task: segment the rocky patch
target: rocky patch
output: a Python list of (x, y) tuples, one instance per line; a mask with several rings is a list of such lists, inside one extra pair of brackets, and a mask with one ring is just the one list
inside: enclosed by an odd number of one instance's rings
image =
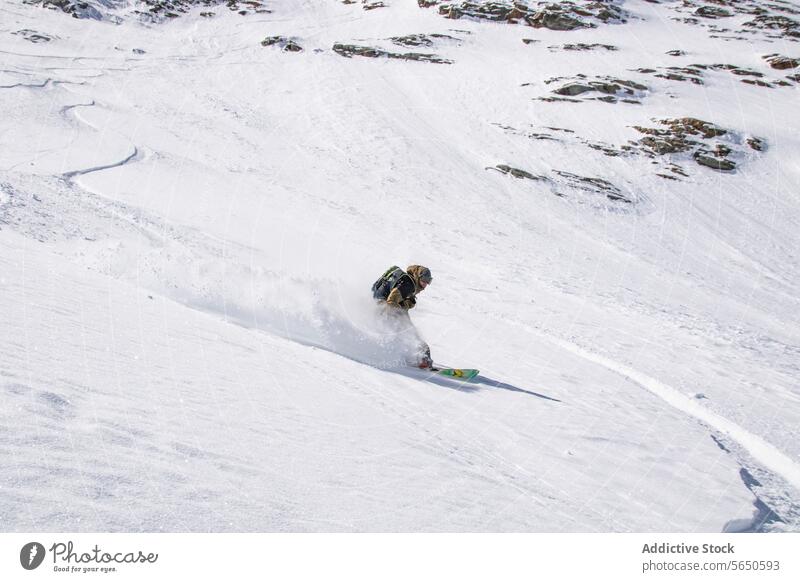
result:
[(764, 79), (765, 75), (761, 72), (743, 68), (729, 64), (693, 64), (683, 67), (664, 67), (656, 69), (646, 68), (635, 69), (635, 72), (652, 75), (658, 78), (684, 82), (689, 82), (699, 85), (704, 85), (704, 71), (723, 71), (742, 78), (741, 81), (747, 84), (765, 87), (787, 86), (791, 84), (782, 80)]
[(11, 34), (19, 36), (30, 42), (35, 44), (49, 42), (57, 38), (53, 36), (43, 33), (38, 32), (30, 29), (23, 29), (16, 31), (11, 33)]
[(23, 0), (24, 4), (34, 5), (38, 5), (46, 9), (55, 10), (59, 10), (75, 18), (82, 19), (104, 20), (104, 16), (97, 8), (89, 3), (78, 0)]
[[(255, 13), (270, 13), (262, 0), (141, 0), (132, 12), (144, 21), (159, 22), (178, 17), (197, 7), (211, 7), (224, 6), (229, 10), (244, 15)], [(83, 19), (108, 20), (116, 22), (122, 21), (120, 17), (107, 12), (128, 4), (121, 0), (97, 0), (90, 2), (82, 0), (23, 0), (26, 4), (39, 5), (45, 8), (60, 10), (76, 18)], [(205, 17), (214, 16), (213, 12), (205, 11), (201, 14)]]
[(702, 70), (691, 67), (662, 67), (657, 69), (649, 68), (643, 68), (635, 69), (635, 72), (646, 74), (651, 74), (656, 77), (664, 79), (685, 82), (691, 82), (700, 85), (704, 84), (702, 78), (703, 74)]
[[(672, 119), (656, 119), (653, 127), (636, 126), (632, 128), (644, 137), (619, 145), (585, 139), (569, 129), (532, 126), (526, 130), (500, 124), (493, 124), (507, 133), (531, 139), (559, 142), (571, 151), (582, 145), (610, 157), (644, 157), (652, 160), (655, 175), (665, 179), (678, 180), (689, 175), (682, 165), (683, 160), (694, 161), (697, 165), (723, 172), (734, 172), (740, 163), (767, 148), (766, 140), (753, 136), (744, 136), (736, 132), (696, 118), (685, 117)], [(518, 178), (550, 180), (547, 176), (535, 175), (526, 175), (526, 170), (501, 164), (492, 168)], [(595, 181), (591, 186), (596, 190), (605, 185)], [(610, 190), (608, 194), (613, 198), (616, 193)]]
[[(552, 102), (562, 100), (578, 102), (589, 100), (598, 100), (610, 103), (616, 103), (620, 101), (627, 103), (641, 103), (640, 99), (647, 95), (648, 87), (636, 82), (607, 76), (596, 77), (591, 81), (586, 75), (580, 74), (573, 77), (557, 77), (546, 80), (545, 84), (561, 83), (565, 80), (570, 81), (551, 91), (560, 97), (540, 97), (539, 100)], [(579, 96), (581, 99), (569, 99)]]
[(776, 54), (772, 54), (761, 57), (768, 62), (771, 68), (779, 70), (783, 70), (797, 68), (800, 64), (800, 60), (790, 58)]
[(266, 37), (261, 43), (261, 45), (266, 47), (271, 46), (276, 46), (287, 52), (300, 52), (304, 50), (298, 43), (291, 39), (280, 36)]
[(505, 164), (500, 164), (485, 169), (494, 170), (518, 179), (545, 182), (549, 185), (552, 193), (558, 197), (567, 198), (577, 198), (581, 195), (589, 195), (590, 201), (599, 197), (608, 201), (631, 205), (636, 202), (633, 196), (627, 195), (612, 183), (602, 178), (582, 176), (574, 173), (560, 170), (553, 170), (553, 176), (537, 175), (522, 169)]
[(629, 143), (650, 157), (679, 154), (689, 154), (697, 164), (719, 171), (729, 172), (735, 170), (738, 164), (730, 157), (745, 157), (741, 146), (745, 143), (753, 150), (763, 151), (765, 145), (763, 139), (752, 137), (746, 140), (731, 131), (702, 120), (687, 117), (683, 118), (655, 120), (658, 126), (654, 127), (635, 126), (632, 128), (645, 136), (640, 139)]
[[(768, 2), (753, 0), (709, 0), (705, 1), (684, 0), (674, 4), (672, 9), (682, 15), (672, 19), (688, 24), (707, 28), (712, 33), (709, 37), (727, 40), (748, 40), (753, 34), (760, 34), (766, 38), (796, 41), (800, 38), (800, 22), (793, 17), (800, 15), (800, 11), (790, 3), (779, 0)], [(741, 22), (741, 19), (734, 19), (733, 16), (746, 16), (747, 20), (743, 22), (737, 30), (723, 27), (719, 23)]]
[(480, 0), (456, 2), (441, 2), (437, 0), (418, 0), (418, 5), (423, 8), (437, 6), (440, 14), (447, 18), (455, 19), (466, 18), (527, 25), (536, 28), (547, 28), (552, 30), (563, 31), (597, 27), (599, 23), (605, 24), (626, 22), (628, 16), (616, 0), (567, 1), (550, 3), (544, 2), (535, 3), (528, 0), (518, 0), (514, 2), (499, 2)]
[(555, 173), (562, 178), (562, 183), (574, 189), (604, 196), (609, 200), (622, 202), (628, 204), (633, 204), (634, 200), (630, 197), (622, 193), (621, 190), (608, 181), (600, 178), (592, 177), (587, 177), (564, 171), (555, 170)]
[(374, 58), (383, 58), (418, 61), (440, 64), (452, 64), (453, 61), (439, 57), (433, 54), (415, 53), (395, 53), (372, 47), (335, 43), (333, 46), (333, 51), (342, 56), (348, 58), (355, 56)]
[(617, 51), (618, 49), (616, 46), (596, 43), (590, 44), (578, 43), (576, 44), (569, 44), (548, 46), (548, 49), (552, 51), (560, 50), (575, 51), (590, 51), (603, 49), (609, 51)]
[(783, 38), (791, 40), (795, 40), (800, 39), (800, 22), (794, 19), (785, 16), (770, 14), (761, 14), (751, 21), (746, 22), (742, 25), (753, 30), (769, 31), (771, 33), (765, 35), (769, 38)]
[(430, 34), (414, 34), (397, 37), (392, 37), (390, 40), (396, 45), (408, 47), (432, 47), (438, 41), (451, 41), (460, 43), (460, 40), (452, 36), (443, 34), (434, 33)]
[(732, 17), (733, 13), (726, 9), (718, 6), (701, 6), (694, 11), (694, 15), (699, 17), (711, 19), (728, 18)]
[(504, 164), (499, 164), (493, 168), (486, 168), (489, 169), (495, 169), (502, 173), (507, 174), (519, 179), (525, 179), (538, 181), (541, 180), (548, 180), (547, 176), (535, 175), (527, 171)]
[(362, 0), (362, 6), (363, 10), (368, 11), (380, 8), (386, 7), (386, 3), (379, 1)]

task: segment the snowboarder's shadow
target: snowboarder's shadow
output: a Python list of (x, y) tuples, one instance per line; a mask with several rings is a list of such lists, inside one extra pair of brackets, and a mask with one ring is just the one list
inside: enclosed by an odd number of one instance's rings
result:
[(543, 399), (561, 403), (561, 400), (539, 393), (521, 388), (513, 385), (495, 380), (482, 375), (479, 375), (472, 380), (472, 384), (479, 384), (511, 391), (524, 393)]
[[(469, 381), (453, 379), (431, 373), (425, 377), (425, 381), (430, 383), (464, 392), (475, 392), (481, 390), (480, 385), (528, 394), (540, 398), (556, 402), (562, 402), (561, 400), (539, 393), (521, 388), (513, 385), (495, 380), (482, 375), (479, 375)], [(420, 378), (415, 372), (414, 374), (405, 374), (413, 377)]]

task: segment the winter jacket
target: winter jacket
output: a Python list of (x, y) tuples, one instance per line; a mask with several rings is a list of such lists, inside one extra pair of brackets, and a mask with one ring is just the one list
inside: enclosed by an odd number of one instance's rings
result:
[(417, 265), (411, 265), (406, 270), (407, 275), (401, 278), (390, 292), (386, 300), (387, 304), (394, 307), (401, 308), (407, 311), (415, 307), (416, 303), (416, 294), (422, 290), (420, 283), (420, 277), (426, 275), (430, 278), (430, 270), (425, 267)]

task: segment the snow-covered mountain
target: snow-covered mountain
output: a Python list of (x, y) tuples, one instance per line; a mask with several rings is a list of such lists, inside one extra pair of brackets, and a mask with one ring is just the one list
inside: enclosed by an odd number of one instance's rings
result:
[[(235, 1), (2, 0), (0, 23), (0, 531), (783, 531), (800, 529), (800, 144), (797, 109), (800, 5), (782, 0), (501, 2), (283, 0)], [(390, 328), (370, 300), (370, 285), (391, 264), (429, 266), (435, 278), (410, 316), (440, 364), (479, 368), (482, 374), (469, 384), (437, 377), (403, 366), (415, 330)]]

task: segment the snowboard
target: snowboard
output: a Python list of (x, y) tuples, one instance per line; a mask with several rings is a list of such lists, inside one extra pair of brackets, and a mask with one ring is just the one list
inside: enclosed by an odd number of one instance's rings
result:
[(470, 380), (474, 378), (479, 374), (479, 370), (475, 369), (442, 368), (435, 366), (429, 369), (430, 371), (440, 375), (456, 379), (466, 380)]

